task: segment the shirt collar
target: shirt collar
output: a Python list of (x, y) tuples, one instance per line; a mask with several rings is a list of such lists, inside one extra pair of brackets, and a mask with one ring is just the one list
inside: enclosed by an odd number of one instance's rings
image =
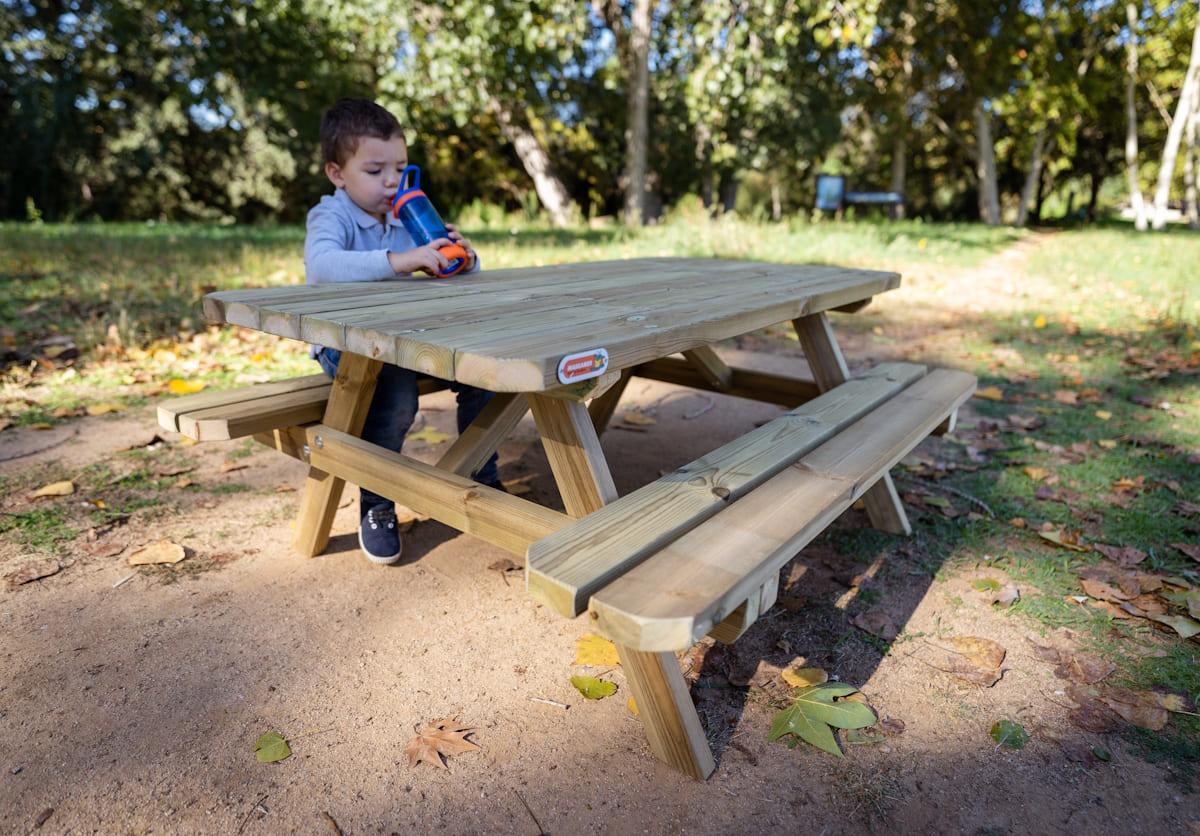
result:
[[(349, 196), (344, 188), (337, 188), (334, 196), (349, 213), (359, 227), (365, 229), (380, 225), (378, 219), (357, 205)], [(385, 226), (399, 226), (401, 222), (389, 213), (385, 216)]]

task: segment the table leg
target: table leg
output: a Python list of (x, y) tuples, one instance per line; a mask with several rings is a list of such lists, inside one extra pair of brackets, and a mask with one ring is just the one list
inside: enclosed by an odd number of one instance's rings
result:
[(632, 369), (624, 369), (616, 383), (601, 395), (593, 399), (588, 405), (588, 409), (595, 431), (598, 436), (603, 434), (616, 409), (625, 389), (632, 377)]
[(437, 462), (438, 468), (464, 476), (470, 476), (485, 464), (501, 443), (513, 430), (529, 409), (524, 395), (511, 393), (496, 393), (485, 407)]
[[(322, 422), (327, 426), (356, 436), (361, 433), (374, 392), (382, 362), (351, 353), (342, 353)], [(302, 497), (293, 544), (295, 549), (306, 556), (311, 557), (321, 553), (327, 546), (332, 523), (344, 485), (343, 481), (315, 468), (310, 468)]]
[[(794, 320), (793, 324), (819, 390), (825, 392), (845, 382), (849, 375), (847, 366), (826, 314), (822, 312)], [(912, 529), (890, 475), (886, 472), (867, 492), (864, 496), (868, 516), (873, 527), (890, 533), (908, 535), (912, 533)]]
[[(675, 656), (668, 652), (645, 652), (618, 645), (617, 649), (627, 681), (637, 704), (651, 749), (658, 758), (687, 775), (699, 779), (707, 778), (715, 769), (715, 762)], [(568, 514), (578, 519), (616, 498), (617, 494), (588, 411), (580, 402), (530, 395), (530, 405)]]

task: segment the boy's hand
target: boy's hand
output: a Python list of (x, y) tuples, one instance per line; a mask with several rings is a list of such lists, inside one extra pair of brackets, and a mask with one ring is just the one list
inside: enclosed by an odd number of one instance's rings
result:
[(437, 250), (452, 243), (448, 238), (439, 238), (424, 246), (418, 247), (402, 253), (388, 252), (388, 260), (395, 273), (412, 273), (420, 271), (435, 277), (448, 266), (449, 261)]
[(476, 260), (476, 254), (473, 248), (467, 239), (461, 234), (456, 226), (452, 224), (446, 224), (449, 236), (452, 241), (462, 246), (467, 251), (467, 261), (464, 267), (464, 272), (468, 272), (474, 268)]

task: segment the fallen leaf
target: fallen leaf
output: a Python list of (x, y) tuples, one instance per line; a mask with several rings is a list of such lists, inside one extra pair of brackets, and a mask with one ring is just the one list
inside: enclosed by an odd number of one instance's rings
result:
[(857, 729), (852, 729), (847, 731), (845, 739), (847, 745), (877, 745), (883, 743), (887, 738), (882, 734), (875, 734)]
[(429, 426), (425, 426), (420, 430), (414, 433), (410, 433), (406, 437), (410, 440), (423, 442), (431, 444), (438, 444), (446, 442), (451, 437), (447, 434), (439, 431)]
[(1171, 547), (1177, 550), (1193, 560), (1200, 562), (1200, 545), (1183, 543), (1172, 543)]
[(1059, 389), (1054, 392), (1053, 399), (1058, 403), (1074, 406), (1078, 404), (1078, 395), (1075, 391), (1066, 389)]
[(47, 497), (54, 497), (70, 495), (75, 492), (75, 487), (72, 481), (67, 480), (46, 484), (39, 488), (30, 495), (31, 499)]
[(273, 763), (281, 761), (287, 758), (292, 754), (289, 746), (283, 735), (278, 732), (273, 731), (265, 733), (258, 738), (255, 745), (255, 757), (259, 763)]
[(1047, 325), (1047, 318), (1043, 315), (1039, 314), (1033, 321), (1033, 327), (1036, 329), (1044, 329)]
[(995, 401), (1003, 401), (1004, 397), (1003, 393), (997, 386), (988, 386), (976, 390), (973, 397)]
[(872, 610), (861, 614), (850, 620), (852, 625), (886, 641), (891, 641), (897, 637), (899, 631), (890, 617), (882, 611)]
[(11, 589), (58, 573), (62, 567), (55, 558), (45, 558), (25, 564), (17, 570), (6, 575), (7, 586)]
[(881, 720), (879, 725), (884, 734), (890, 737), (898, 736), (904, 733), (906, 729), (906, 725), (902, 719), (886, 717)]
[(1188, 611), (1192, 617), (1200, 619), (1200, 589), (1190, 591), (1187, 595), (1185, 599)]
[(588, 676), (572, 676), (570, 682), (586, 699), (597, 700), (610, 696), (616, 692), (617, 688), (616, 683)]
[(532, 488), (529, 482), (532, 476), (526, 476), (508, 480), (503, 480), (502, 484), (506, 492), (514, 496), (522, 496), (531, 492)]
[(933, 663), (935, 667), (973, 684), (990, 687), (1000, 679), (1001, 673), (1000, 668), (1006, 654), (1005, 649), (995, 641), (976, 637), (953, 637), (948, 640), (951, 647), (940, 647), (946, 654), (944, 659), (939, 663)]
[(990, 728), (989, 736), (1000, 746), (1013, 749), (1022, 749), (1031, 737), (1022, 725), (1009, 720), (999, 720)]
[(1117, 440), (1109, 439), (1101, 439), (1096, 442), (1101, 448), (1110, 450), (1116, 448), (1118, 444)]
[(627, 708), (633, 716), (641, 716), (635, 700), (632, 696), (627, 699)]
[(1069, 532), (1065, 530), (1055, 529), (1038, 531), (1039, 536), (1048, 541), (1061, 547), (1075, 551), (1084, 552), (1089, 551), (1088, 547), (1080, 542), (1078, 532)]
[(780, 711), (775, 715), (768, 737), (772, 742), (790, 734), (794, 738), (786, 742), (792, 748), (799, 740), (803, 740), (835, 756), (843, 757), (832, 730), (833, 728), (854, 729), (869, 727), (877, 723), (877, 716), (870, 707), (862, 703), (839, 698), (856, 693), (857, 689), (846, 684), (828, 682), (802, 689), (793, 695), (791, 706)]
[(1049, 474), (1047, 470), (1043, 468), (1030, 466), (1024, 468), (1024, 472), (1029, 478), (1035, 482), (1038, 482), (1046, 478)]
[(1009, 520), (1009, 524), (1018, 529), (1023, 529), (1027, 527), (1027, 523), (1023, 518), (1019, 517), (1015, 517)]
[(227, 473), (245, 469), (249, 466), (246, 462), (238, 460), (233, 460), (225, 459), (220, 466), (220, 473)]
[(593, 634), (586, 634), (577, 640), (574, 664), (582, 666), (603, 667), (610, 667), (620, 664), (615, 646), (609, 639)]
[(1087, 766), (1094, 765), (1098, 759), (1094, 753), (1092, 745), (1080, 740), (1065, 740), (1060, 742), (1060, 746), (1067, 760)]
[(993, 578), (982, 578), (972, 581), (972, 587), (978, 591), (985, 592), (997, 592), (1001, 587), (1001, 582)]
[(1106, 410), (1097, 410), (1094, 414), (1099, 420), (1104, 421), (1109, 421), (1112, 417), (1112, 413)]
[(130, 555), (127, 559), (129, 566), (168, 564), (175, 564), (185, 559), (186, 553), (184, 547), (169, 540), (164, 539), (144, 546)]
[(1010, 583), (1005, 585), (995, 592), (991, 597), (990, 603), (1005, 608), (1012, 606), (1020, 597), (1019, 589), (1015, 585)]
[(1061, 656), (1061, 663), (1055, 672), (1059, 677), (1086, 684), (1094, 684), (1101, 681), (1114, 672), (1116, 668), (1114, 664), (1095, 655), (1082, 652), (1077, 652)]
[(126, 547), (124, 543), (112, 541), (103, 541), (83, 546), (83, 551), (91, 557), (102, 558), (114, 557), (120, 554)]
[(1130, 600), (1136, 596), (1127, 593), (1105, 582), (1089, 578), (1083, 578), (1080, 582), (1083, 589), (1090, 597), (1102, 600), (1117, 602)]
[(503, 572), (519, 571), (523, 568), (509, 558), (501, 558), (488, 565), (487, 569)]
[(822, 668), (795, 668), (789, 667), (781, 672), (780, 677), (788, 684), (793, 687), (805, 688), (824, 683), (828, 681), (828, 674)]
[(1163, 615), (1147, 613), (1146, 617), (1152, 620), (1170, 627), (1183, 639), (1188, 639), (1200, 633), (1200, 622), (1187, 616), (1179, 615)]
[(1183, 516), (1195, 516), (1200, 515), (1200, 504), (1190, 502), (1185, 500), (1177, 503), (1172, 509), (1174, 513)]
[(1137, 727), (1160, 732), (1165, 726), (1168, 719), (1168, 712), (1159, 703), (1158, 697), (1153, 692), (1139, 691), (1117, 688), (1111, 688), (1101, 692), (1100, 700), (1127, 722)]
[(636, 426), (648, 426), (657, 424), (657, 419), (639, 410), (629, 410), (622, 414), (621, 420), (625, 423)]
[(122, 404), (107, 402), (90, 405), (86, 407), (86, 411), (89, 416), (95, 417), (107, 414), (125, 411), (128, 408)]
[(279, 484), (275, 489), (275, 493), (284, 493), (295, 492), (297, 488), (293, 485), (287, 484)]
[(181, 379), (172, 379), (167, 383), (167, 388), (170, 393), (178, 395), (182, 395), (198, 393), (206, 387), (206, 383), (202, 381), (189, 381)]
[(190, 472), (194, 470), (195, 466), (165, 466), (160, 468), (155, 471), (155, 475), (164, 478), (174, 476), (179, 476)]
[(183, 489), (191, 486), (196, 483), (191, 479), (187, 477), (182, 477), (172, 484), (171, 488), (178, 489)]
[(480, 750), (479, 745), (465, 738), (475, 731), (474, 727), (461, 724), (452, 718), (433, 722), (420, 731), (404, 748), (411, 768), (423, 761), (445, 770), (446, 765), (443, 759), (455, 755)]
[(1124, 567), (1131, 567), (1141, 562), (1147, 558), (1147, 553), (1130, 546), (1121, 547), (1102, 544), (1092, 544), (1095, 550)]

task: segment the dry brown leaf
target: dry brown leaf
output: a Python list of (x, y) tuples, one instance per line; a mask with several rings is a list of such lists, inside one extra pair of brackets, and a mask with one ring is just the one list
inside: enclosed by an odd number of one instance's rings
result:
[(64, 480), (47, 484), (40, 487), (31, 494), (29, 498), (34, 499), (46, 497), (56, 497), (70, 495), (75, 492), (75, 487), (72, 481), (68, 480)]
[(442, 756), (447, 758), (455, 755), (480, 750), (479, 746), (465, 738), (475, 731), (474, 727), (460, 724), (454, 717), (433, 722), (420, 731), (406, 746), (404, 752), (408, 756), (410, 768), (424, 761), (442, 769), (447, 768)]
[(657, 419), (639, 410), (629, 410), (622, 414), (621, 420), (625, 423), (636, 426), (648, 426), (657, 424)]
[(1050, 473), (1044, 468), (1032, 466), (1028, 466), (1023, 469), (1025, 474), (1034, 482), (1039, 482), (1045, 479)]
[(488, 569), (502, 572), (521, 571), (522, 567), (508, 558), (501, 558), (489, 564)]
[(1084, 552), (1088, 551), (1089, 547), (1085, 545), (1080, 541), (1078, 532), (1073, 532), (1051, 528), (1052, 529), (1038, 531), (1039, 536), (1046, 540), (1059, 546), (1065, 548), (1075, 551)]
[(1000, 667), (1005, 657), (1005, 649), (992, 640), (975, 637), (954, 637), (949, 639), (950, 647), (940, 647), (946, 653), (943, 658), (931, 663), (933, 667), (953, 675), (967, 682), (984, 687), (991, 687), (1000, 679), (1001, 673)]
[(160, 468), (155, 471), (156, 475), (164, 478), (174, 476), (179, 476), (193, 471), (195, 467), (191, 465), (186, 466), (165, 466)]
[(275, 493), (287, 493), (296, 491), (296, 486), (289, 484), (279, 484), (275, 489)]
[(220, 473), (227, 473), (247, 468), (249, 466), (247, 462), (225, 459), (220, 466)]
[(1058, 403), (1074, 406), (1078, 404), (1078, 393), (1072, 390), (1062, 389), (1054, 391), (1053, 399)]
[(1127, 612), (1123, 609), (1107, 601), (1091, 599), (1087, 602), (1089, 607), (1101, 610), (1114, 618), (1127, 619), (1131, 617), (1131, 613)]
[(1081, 652), (1066, 655), (1055, 672), (1060, 677), (1087, 684), (1094, 684), (1101, 681), (1114, 672), (1116, 668), (1114, 664), (1095, 655)]
[(25, 564), (17, 570), (6, 575), (7, 584), (10, 589), (53, 575), (60, 571), (62, 567), (55, 558), (45, 558)]
[(1005, 608), (1012, 606), (1020, 597), (1019, 589), (1013, 584), (1010, 583), (1003, 586), (991, 596), (990, 603)]
[(196, 483), (190, 478), (185, 476), (173, 483), (171, 487), (175, 489), (184, 489)]
[(1200, 545), (1184, 543), (1172, 543), (1170, 546), (1195, 561), (1200, 562)]
[(1148, 691), (1135, 691), (1119, 688), (1108, 688), (1101, 693), (1100, 700), (1130, 724), (1147, 730), (1160, 731), (1165, 727), (1168, 719), (1168, 711), (1162, 707), (1156, 694)]
[(187, 555), (184, 547), (169, 540), (164, 539), (144, 546), (130, 555), (127, 560), (129, 566), (168, 564), (175, 564), (185, 559)]
[(789, 686), (802, 688), (820, 684), (828, 681), (828, 673), (820, 668), (799, 668), (789, 667), (781, 672), (780, 676)]
[(1114, 602), (1131, 600), (1136, 595), (1131, 595), (1103, 581), (1083, 577), (1080, 582), (1083, 589), (1090, 597), (1102, 600)]
[(1174, 513), (1183, 516), (1196, 516), (1200, 515), (1200, 504), (1187, 501), (1179, 501), (1173, 508)]
[(125, 405), (114, 403), (97, 403), (86, 407), (87, 414), (94, 417), (117, 412), (121, 412), (127, 410)]
[(91, 557), (102, 558), (114, 557), (120, 554), (125, 548), (125, 544), (113, 541), (100, 541), (82, 547), (83, 551)]
[(1018, 529), (1023, 529), (1027, 527), (1027, 523), (1023, 518), (1019, 517), (1015, 517), (1009, 520), (1009, 524)]
[(1095, 550), (1124, 567), (1133, 567), (1147, 558), (1147, 553), (1133, 547), (1127, 546), (1121, 547), (1102, 544), (1092, 544)]
[(898, 629), (890, 617), (882, 611), (873, 610), (860, 614), (851, 620), (851, 624), (886, 641), (892, 641), (898, 634)]

